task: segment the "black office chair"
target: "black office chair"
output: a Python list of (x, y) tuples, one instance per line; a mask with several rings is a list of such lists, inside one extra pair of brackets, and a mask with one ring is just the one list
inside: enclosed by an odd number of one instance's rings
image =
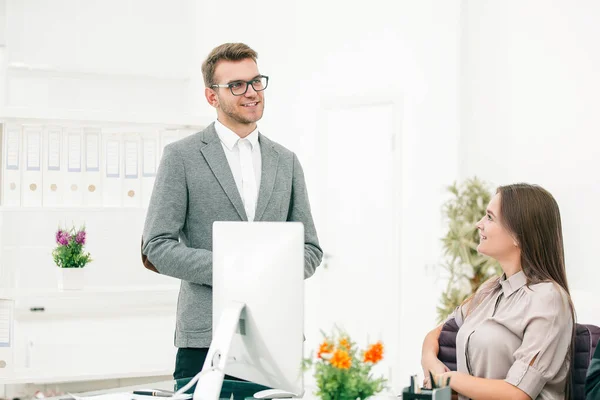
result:
[[(575, 352), (574, 357), (574, 367), (572, 373), (574, 386), (573, 388), (574, 400), (585, 400), (585, 381), (588, 368), (596, 347), (600, 338), (600, 327), (593, 325), (588, 325), (576, 324)], [(438, 340), (439, 346), (438, 358), (452, 371), (456, 371), (456, 336), (459, 329), (454, 319), (450, 319), (444, 324)]]

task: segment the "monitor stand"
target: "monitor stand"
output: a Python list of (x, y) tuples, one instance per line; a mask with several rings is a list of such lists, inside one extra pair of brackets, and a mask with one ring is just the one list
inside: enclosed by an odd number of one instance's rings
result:
[(225, 368), (228, 357), (229, 351), (233, 337), (237, 330), (241, 314), (245, 307), (245, 303), (237, 302), (231, 302), (224, 310), (220, 317), (216, 332), (215, 332), (202, 370), (197, 376), (199, 379), (193, 395), (193, 400), (219, 400), (220, 395), (225, 374)]

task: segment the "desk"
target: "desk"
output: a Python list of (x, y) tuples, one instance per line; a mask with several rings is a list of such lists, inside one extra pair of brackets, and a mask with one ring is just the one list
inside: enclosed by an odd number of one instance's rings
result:
[[(192, 378), (184, 378), (184, 379), (164, 381), (139, 385), (115, 388), (79, 393), (72, 393), (76, 395), (84, 397), (117, 393), (130, 392), (141, 389), (153, 389), (175, 391), (187, 384)], [(252, 397), (256, 392), (267, 389), (267, 387), (253, 383), (247, 382), (224, 380), (220, 398), (230, 400), (232, 393), (235, 400), (242, 400), (248, 397)], [(69, 394), (48, 398), (44, 400), (61, 400), (70, 399)], [(195, 385), (185, 393), (194, 394)], [(168, 398), (155, 397), (156, 400), (168, 400)]]
[[(124, 387), (79, 393), (74, 394), (85, 397), (115, 393), (131, 392), (135, 390), (144, 389), (152, 389), (176, 391), (177, 389), (182, 387), (189, 382), (191, 378), (184, 378), (186, 379), (172, 380), (146, 384)], [(267, 387), (253, 383), (247, 382), (224, 380), (220, 398), (224, 400), (230, 400), (233, 393), (234, 400), (243, 400), (247, 398), (252, 398), (255, 393), (269, 388)], [(373, 400), (401, 400), (401, 396), (397, 396), (385, 389), (384, 391), (370, 398)], [(302, 400), (319, 400), (313, 393), (315, 388), (306, 387)], [(70, 399), (70, 395), (64, 394), (65, 395), (43, 399), (46, 400), (61, 400)], [(185, 393), (194, 394), (195, 385)], [(168, 398), (155, 397), (156, 400), (168, 400)]]
[[(135, 390), (144, 389), (168, 390), (175, 391), (185, 386), (192, 378), (185, 378), (183, 379), (171, 380), (167, 381), (148, 383), (142, 385), (128, 386), (110, 389), (105, 389), (82, 393), (72, 393), (76, 395), (84, 397), (101, 395), (113, 393), (130, 393)], [(232, 381), (225, 379), (221, 391), (220, 399), (226, 400), (230, 400), (232, 393), (234, 400), (242, 400), (253, 397), (254, 393), (270, 388), (251, 382)], [(388, 388), (368, 399), (372, 400), (402, 400), (402, 395), (397, 395)], [(302, 400), (320, 400), (314, 393), (316, 388), (305, 386)], [(49, 397), (43, 400), (72, 400), (68, 393), (61, 396)], [(186, 393), (193, 394), (197, 385), (193, 385)], [(169, 398), (161, 397), (155, 397), (156, 400), (169, 400)]]

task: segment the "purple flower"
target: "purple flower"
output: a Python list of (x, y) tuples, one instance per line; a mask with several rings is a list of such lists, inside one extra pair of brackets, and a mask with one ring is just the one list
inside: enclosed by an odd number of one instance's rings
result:
[(84, 245), (85, 243), (86, 236), (86, 232), (82, 230), (78, 232), (75, 239), (76, 243), (81, 244), (79, 245)]
[(57, 233), (56, 238), (57, 243), (64, 246), (68, 245), (70, 238), (70, 234), (69, 236), (68, 232), (59, 230)]
[(65, 245), (64, 246), (68, 245), (70, 239), (70, 235), (65, 231), (59, 229), (56, 233), (56, 242), (61, 245)]
[(56, 233), (56, 238), (55, 236), (56, 242), (60, 244), (60, 240), (63, 235), (63, 231), (59, 229)]

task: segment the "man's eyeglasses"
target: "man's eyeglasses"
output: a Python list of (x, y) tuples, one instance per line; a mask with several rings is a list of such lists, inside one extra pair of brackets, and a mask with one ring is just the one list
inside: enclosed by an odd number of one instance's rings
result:
[(247, 92), (249, 85), (252, 85), (253, 89), (258, 92), (266, 89), (268, 84), (268, 76), (261, 75), (249, 81), (245, 81), (241, 80), (231, 82), (227, 84), (215, 84), (211, 85), (211, 88), (219, 87), (223, 88), (228, 87), (234, 96), (239, 96), (243, 95)]

